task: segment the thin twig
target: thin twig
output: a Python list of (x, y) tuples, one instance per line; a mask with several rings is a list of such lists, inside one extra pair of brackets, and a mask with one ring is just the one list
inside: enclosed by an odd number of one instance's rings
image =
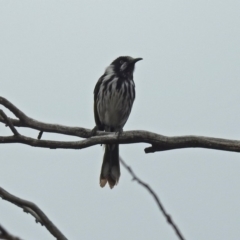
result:
[(137, 181), (138, 183), (148, 190), (151, 195), (152, 195), (158, 206), (160, 210), (163, 214), (166, 219), (167, 222), (171, 225), (179, 239), (184, 240), (184, 238), (176, 224), (174, 222), (170, 215), (168, 214), (163, 206), (163, 205), (160, 201), (159, 197), (157, 195), (152, 189), (151, 187), (136, 176), (136, 175), (130, 167), (125, 163), (121, 157), (120, 156), (120, 161), (125, 168), (130, 174), (133, 178), (133, 180)]
[(43, 131), (40, 131), (38, 135), (38, 139), (40, 140), (43, 134)]
[(60, 231), (50, 220), (39, 207), (35, 204), (29, 201), (22, 199), (11, 194), (2, 188), (0, 186), (0, 196), (2, 199), (12, 203), (21, 208), (25, 211), (23, 212), (30, 213), (36, 220), (36, 222), (39, 222), (48, 229), (49, 232), (59, 240), (67, 240), (67, 239)]
[(11, 121), (4, 112), (4, 111), (0, 109), (0, 114), (5, 121), (5, 125), (6, 123), (10, 128), (14, 135), (19, 135), (18, 131), (16, 130)]

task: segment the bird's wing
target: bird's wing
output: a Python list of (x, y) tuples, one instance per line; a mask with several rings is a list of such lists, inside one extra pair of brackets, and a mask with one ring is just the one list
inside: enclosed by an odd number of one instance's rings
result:
[(96, 126), (98, 127), (98, 130), (102, 130), (103, 132), (104, 128), (104, 127), (101, 122), (99, 118), (98, 112), (97, 109), (97, 98), (101, 84), (103, 80), (105, 75), (101, 76), (96, 85), (94, 89), (94, 114)]

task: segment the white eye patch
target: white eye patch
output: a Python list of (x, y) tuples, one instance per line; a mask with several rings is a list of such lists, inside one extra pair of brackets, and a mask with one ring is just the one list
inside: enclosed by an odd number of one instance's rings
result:
[(120, 70), (123, 71), (126, 69), (127, 65), (127, 63), (125, 62), (121, 65)]

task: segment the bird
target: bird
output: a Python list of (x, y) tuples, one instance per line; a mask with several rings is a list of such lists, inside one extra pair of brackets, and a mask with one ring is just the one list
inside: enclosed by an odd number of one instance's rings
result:
[[(142, 60), (142, 58), (133, 58), (129, 56), (120, 56), (113, 61), (106, 69), (104, 73), (97, 82), (94, 89), (94, 116), (96, 125), (92, 131), (92, 135), (96, 134), (96, 131), (115, 132), (119, 136), (122, 132), (125, 124), (130, 114), (135, 98), (135, 84), (133, 78), (133, 74), (136, 62)], [(106, 144), (100, 176), (100, 186), (103, 187), (108, 183), (111, 190), (118, 183), (120, 176), (119, 149), (119, 144)]]

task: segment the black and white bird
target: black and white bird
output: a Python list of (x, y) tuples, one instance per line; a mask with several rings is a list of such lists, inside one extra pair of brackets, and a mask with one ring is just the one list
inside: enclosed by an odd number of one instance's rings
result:
[[(96, 126), (93, 131), (93, 132), (97, 130), (109, 132), (115, 132), (119, 134), (123, 131), (123, 128), (130, 114), (135, 97), (135, 86), (133, 78), (133, 74), (136, 62), (142, 60), (142, 58), (134, 58), (127, 56), (123, 56), (116, 59), (106, 68), (105, 73), (101, 76), (96, 85), (94, 91), (94, 113)], [(119, 151), (119, 144), (105, 144), (105, 151), (100, 176), (100, 186), (103, 187), (108, 183), (111, 189), (118, 183), (120, 176)]]

